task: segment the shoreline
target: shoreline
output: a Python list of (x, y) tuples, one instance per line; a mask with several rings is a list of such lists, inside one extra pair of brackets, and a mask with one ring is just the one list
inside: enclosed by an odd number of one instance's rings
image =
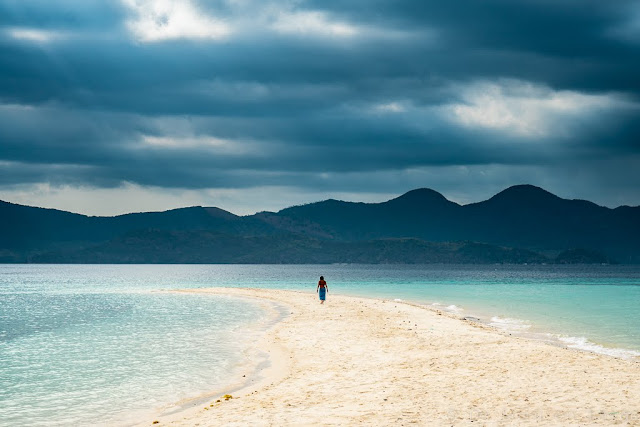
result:
[[(258, 364), (243, 387), (228, 387), (218, 393), (207, 394), (212, 398), (192, 402), (190, 408), (162, 415), (139, 425), (151, 425), (152, 421), (160, 421), (155, 425), (274, 425), (351, 424), (360, 422), (378, 424), (431, 421), (440, 424), (483, 422), (487, 423), (554, 424), (604, 425), (627, 420), (629, 425), (640, 425), (640, 361), (621, 359), (511, 334), (488, 324), (463, 319), (458, 315), (408, 301), (329, 295), (328, 303), (320, 307), (315, 295), (307, 292), (240, 288), (181, 289), (185, 292), (210, 293), (249, 297), (278, 302), (289, 308), (290, 314), (268, 329), (257, 347), (269, 354), (269, 366), (262, 370)], [(312, 396), (325, 396), (333, 403), (335, 395), (344, 396), (342, 404), (325, 407)], [(423, 400), (435, 391), (449, 397), (444, 402), (441, 395), (430, 405)], [(320, 370), (314, 362), (319, 356), (322, 361), (328, 351), (332, 356)], [(556, 386), (538, 387), (541, 375)], [(223, 394), (232, 394), (234, 399), (215, 401)], [(437, 376), (438, 382), (424, 381), (425, 376)], [(398, 406), (389, 403), (391, 395)], [(444, 365), (456, 367), (448, 372)], [(539, 400), (540, 395), (553, 398)], [(507, 403), (512, 398), (516, 407)], [(375, 410), (384, 405), (385, 411)]]
[[(463, 321), (474, 322), (492, 328), (497, 332), (561, 347), (584, 352), (597, 354), (620, 359), (640, 362), (640, 351), (619, 346), (611, 346), (592, 341), (589, 337), (569, 335), (565, 333), (549, 331), (548, 325), (542, 325), (516, 317), (505, 317), (491, 314), (481, 310), (472, 309), (468, 310), (457, 305), (444, 306), (438, 303), (422, 304), (407, 300), (393, 300), (422, 307), (431, 311), (442, 312), (451, 317)], [(465, 314), (469, 310), (470, 314)]]
[[(455, 304), (445, 305), (438, 303), (423, 303), (411, 300), (397, 298), (367, 297), (359, 295), (347, 295), (357, 298), (377, 300), (386, 300), (421, 308), (453, 318), (463, 322), (467, 322), (487, 327), (502, 335), (524, 338), (528, 340), (535, 341), (558, 347), (625, 360), (640, 362), (640, 351), (623, 347), (603, 345), (588, 338), (547, 331), (545, 327), (532, 323), (524, 323), (529, 321), (518, 318), (503, 317), (490, 314), (482, 310), (472, 309), (468, 310)], [(585, 341), (576, 343), (579, 339)]]
[(578, 335), (556, 330), (548, 325), (516, 317), (493, 314), (490, 309), (474, 307), (470, 308), (455, 302), (443, 303), (427, 301), (418, 301), (414, 299), (396, 298), (389, 296), (364, 296), (358, 293), (347, 293), (343, 295), (358, 298), (391, 301), (411, 305), (435, 312), (440, 312), (457, 320), (473, 322), (492, 328), (498, 333), (504, 333), (508, 335), (520, 337), (578, 351), (597, 354), (615, 358), (640, 362), (640, 348), (634, 348), (626, 347), (618, 343), (602, 343), (586, 335)]
[[(276, 381), (283, 376), (286, 371), (286, 363), (285, 350), (280, 346), (270, 341), (270, 333), (288, 316), (289, 307), (276, 300), (249, 295), (234, 295), (229, 292), (216, 292), (217, 288), (196, 288), (192, 289), (170, 289), (156, 291), (164, 293), (205, 293), (228, 296), (243, 300), (247, 300), (262, 307), (267, 313), (267, 319), (262, 320), (254, 332), (260, 335), (259, 339), (252, 345), (244, 349), (242, 353), (243, 362), (239, 364), (234, 376), (224, 385), (196, 396), (167, 403), (154, 409), (155, 419), (174, 420), (201, 410), (209, 405), (211, 401), (217, 400), (226, 394), (244, 393), (253, 388), (261, 388), (270, 382)], [(141, 418), (134, 415), (125, 425), (132, 426), (149, 426), (148, 417)]]

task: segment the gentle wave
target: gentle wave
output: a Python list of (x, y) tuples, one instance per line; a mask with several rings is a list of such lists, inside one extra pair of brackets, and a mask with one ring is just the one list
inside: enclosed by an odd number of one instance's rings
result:
[(640, 352), (632, 350), (620, 348), (613, 348), (607, 347), (591, 342), (585, 337), (560, 336), (557, 338), (569, 348), (578, 349), (620, 358), (627, 359), (638, 357), (640, 357)]
[(458, 314), (464, 311), (464, 309), (454, 304), (449, 305), (445, 307), (440, 303), (438, 302), (434, 302), (425, 306), (438, 310), (442, 310), (442, 311), (451, 313)]
[(488, 324), (497, 328), (512, 331), (521, 332), (530, 329), (532, 325), (523, 320), (514, 318), (505, 318), (497, 316), (493, 316)]
[[(600, 345), (590, 341), (585, 337), (578, 337), (537, 332), (532, 334), (527, 334), (528, 337), (544, 341), (559, 342), (569, 348), (581, 350), (610, 356), (625, 359), (631, 359), (636, 357), (640, 357), (640, 352), (633, 350), (621, 348), (607, 347)], [(492, 316), (488, 324), (499, 329), (517, 333), (524, 333), (531, 329), (532, 325), (526, 321), (521, 319), (496, 316)]]
[(449, 312), (456, 313), (460, 313), (465, 310), (462, 309), (462, 308), (452, 304), (452, 305), (447, 306), (444, 310)]
[[(559, 342), (567, 347), (604, 355), (625, 359), (632, 359), (640, 356), (640, 352), (633, 350), (622, 348), (606, 347), (590, 341), (585, 337), (578, 337), (536, 332), (537, 333), (527, 334), (528, 337), (545, 341)], [(522, 319), (496, 316), (492, 316), (487, 324), (501, 330), (516, 333), (526, 333), (532, 328), (532, 324)], [(450, 305), (443, 310), (447, 311), (458, 312), (465, 310), (455, 305)], [(440, 303), (431, 303), (431, 306), (439, 309), (443, 309)]]

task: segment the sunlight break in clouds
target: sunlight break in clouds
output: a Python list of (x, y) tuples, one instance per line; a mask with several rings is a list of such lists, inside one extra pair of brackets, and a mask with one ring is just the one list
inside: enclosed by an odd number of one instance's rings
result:
[(219, 154), (242, 154), (247, 152), (246, 147), (238, 142), (209, 136), (185, 137), (155, 136), (146, 135), (142, 135), (142, 141), (144, 145), (156, 148), (173, 149), (181, 149), (185, 150), (192, 149), (209, 149), (213, 150)]
[(315, 35), (322, 36), (345, 37), (351, 37), (357, 35), (359, 31), (356, 26), (343, 22), (335, 22), (330, 21), (326, 13), (317, 11), (296, 11), (294, 12), (282, 12), (278, 14), (275, 21), (272, 26), (275, 31), (286, 34)]
[(407, 111), (407, 109), (402, 103), (394, 101), (388, 103), (378, 104), (374, 107), (374, 111), (381, 113), (401, 113)]
[(212, 17), (208, 17), (188, 0), (123, 0), (124, 3), (136, 16), (127, 23), (129, 29), (138, 40), (144, 42), (155, 42), (174, 39), (223, 39), (230, 35), (231, 29), (229, 25)]
[(11, 28), (6, 31), (10, 37), (18, 40), (22, 40), (39, 43), (47, 43), (56, 40), (58, 40), (66, 36), (60, 32), (55, 31), (45, 30), (30, 28), (25, 28), (19, 27), (17, 28)]
[(627, 102), (610, 94), (592, 95), (568, 90), (555, 91), (546, 87), (519, 81), (506, 81), (497, 83), (483, 82), (464, 87), (460, 91), (463, 102), (452, 104), (444, 107), (449, 119), (465, 126), (493, 129), (507, 132), (518, 136), (531, 137), (547, 136), (552, 132), (560, 132), (568, 125), (564, 121), (572, 118), (581, 117), (597, 112), (628, 106)]

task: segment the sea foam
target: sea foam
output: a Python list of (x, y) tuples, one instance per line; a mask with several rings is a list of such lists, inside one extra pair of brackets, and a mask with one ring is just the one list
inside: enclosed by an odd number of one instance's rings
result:
[(557, 338), (567, 346), (567, 347), (606, 355), (626, 359), (631, 359), (636, 357), (640, 357), (640, 352), (634, 350), (619, 348), (613, 348), (607, 347), (591, 342), (585, 337), (561, 336)]
[(505, 317), (493, 316), (488, 324), (497, 328), (512, 331), (520, 332), (525, 331), (531, 328), (532, 325), (521, 319), (511, 318)]

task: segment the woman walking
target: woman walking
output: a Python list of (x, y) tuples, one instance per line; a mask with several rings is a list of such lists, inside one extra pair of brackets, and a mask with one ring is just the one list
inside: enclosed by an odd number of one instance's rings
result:
[(326, 299), (326, 293), (328, 293), (328, 286), (323, 276), (320, 276), (320, 279), (318, 283), (317, 290), (321, 304), (323, 304)]

